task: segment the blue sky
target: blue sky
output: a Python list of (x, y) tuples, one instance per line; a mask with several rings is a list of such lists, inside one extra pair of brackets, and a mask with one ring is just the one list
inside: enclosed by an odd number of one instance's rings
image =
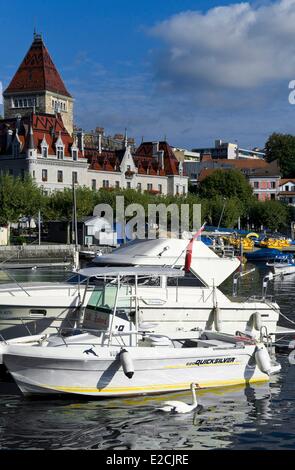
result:
[(75, 101), (75, 120), (77, 125), (90, 129), (99, 126), (105, 127), (106, 135), (127, 130), (139, 143), (143, 135), (145, 140), (167, 139), (172, 145), (185, 147), (208, 146), (217, 138), (238, 142), (243, 147), (263, 146), (269, 134), (274, 131), (295, 133), (295, 107), (288, 102), (288, 83), (295, 78), (295, 0), (284, 0), (244, 2), (181, 0), (42, 0), (16, 0), (9, 2), (2, 0), (0, 24), (2, 38), (1, 47), (0, 79), (6, 87), (31, 44), (34, 26), (42, 34), (51, 55)]

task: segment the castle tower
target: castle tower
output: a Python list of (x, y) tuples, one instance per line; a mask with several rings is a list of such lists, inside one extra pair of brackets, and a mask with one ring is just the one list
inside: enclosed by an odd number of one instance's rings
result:
[(41, 35), (35, 33), (33, 42), (25, 57), (9, 85), (3, 93), (4, 101), (4, 118), (14, 118), (18, 115), (24, 116), (33, 112), (51, 114), (60, 113), (67, 131), (72, 135), (73, 131), (73, 99), (67, 90), (54, 64), (44, 43)]

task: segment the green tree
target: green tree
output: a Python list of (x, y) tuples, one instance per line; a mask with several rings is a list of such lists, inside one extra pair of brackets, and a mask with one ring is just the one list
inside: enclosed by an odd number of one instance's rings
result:
[(282, 177), (295, 177), (295, 136), (289, 134), (273, 133), (268, 139), (266, 143), (266, 160), (269, 162), (277, 161), (281, 171)]
[(245, 208), (248, 206), (252, 198), (252, 188), (243, 174), (237, 170), (216, 170), (209, 176), (200, 183), (199, 192), (201, 198), (210, 199), (220, 196), (227, 199), (236, 198), (240, 201)]
[(288, 208), (286, 205), (278, 201), (273, 200), (269, 200), (264, 202), (260, 201), (256, 201), (252, 204), (250, 208), (249, 213), (250, 222), (254, 224), (259, 230), (262, 224), (266, 229), (273, 231), (278, 230), (285, 230), (288, 226), (289, 218), (290, 216)]

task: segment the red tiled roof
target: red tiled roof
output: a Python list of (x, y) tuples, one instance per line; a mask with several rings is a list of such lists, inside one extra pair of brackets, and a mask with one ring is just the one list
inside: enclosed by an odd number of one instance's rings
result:
[[(179, 174), (178, 167), (179, 169), (179, 162), (176, 157), (172, 149), (168, 143), (164, 141), (159, 142), (159, 151), (164, 150), (164, 174), (169, 175), (175, 175)], [(143, 142), (138, 148), (135, 153), (135, 161), (137, 158), (137, 162), (141, 161), (144, 168), (146, 161), (150, 160), (153, 168), (159, 164), (156, 159), (153, 155), (153, 142)]]
[[(44, 135), (48, 146), (48, 155), (56, 155), (56, 149), (55, 145), (60, 135), (64, 145), (64, 156), (71, 157), (71, 148), (75, 140), (70, 135), (64, 126), (62, 118), (60, 114), (53, 115), (45, 114), (35, 114), (33, 113), (22, 118), (19, 125), (18, 136), (21, 143), (21, 153), (24, 153), (28, 149), (29, 140), (30, 126), (32, 126), (33, 132), (34, 145), (40, 154), (41, 152), (41, 145)], [(13, 142), (16, 132), (17, 118), (13, 118), (0, 121), (0, 154), (7, 154), (6, 141), (7, 143), (7, 129), (12, 130), (12, 140)], [(78, 157), (82, 158), (82, 153), (79, 150)]]
[(205, 169), (201, 170), (200, 175), (199, 173), (198, 181), (200, 182), (204, 180), (208, 177), (212, 175), (215, 171), (219, 170), (222, 171), (227, 171), (231, 169), (227, 169), (213, 168), (211, 169)]
[(71, 97), (65, 86), (63, 81), (58, 72), (41, 37), (36, 35), (34, 40), (30, 48), (21, 64), (6, 90), (5, 90), (4, 95), (8, 93), (44, 91), (47, 90), (65, 96)]
[(271, 164), (271, 166), (275, 166), (277, 167), (276, 163), (277, 162), (269, 163), (262, 159), (232, 159), (234, 160), (228, 159), (218, 159), (214, 160), (209, 160), (215, 163), (213, 164), (216, 165), (216, 168), (219, 168), (231, 166), (236, 168), (237, 169), (249, 169), (268, 168)]
[(283, 178), (285, 179), (280, 179), (279, 184), (281, 186), (290, 182), (293, 183), (295, 183), (295, 178)]

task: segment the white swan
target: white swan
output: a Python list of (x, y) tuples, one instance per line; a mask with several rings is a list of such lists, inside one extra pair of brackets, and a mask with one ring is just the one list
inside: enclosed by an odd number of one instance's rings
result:
[(198, 404), (195, 391), (198, 387), (199, 388), (197, 384), (193, 383), (192, 383), (190, 387), (192, 394), (192, 399), (193, 401), (191, 405), (188, 404), (180, 401), (168, 401), (164, 402), (164, 406), (158, 409), (161, 411), (167, 412), (186, 413), (190, 412), (196, 408), (197, 408)]

